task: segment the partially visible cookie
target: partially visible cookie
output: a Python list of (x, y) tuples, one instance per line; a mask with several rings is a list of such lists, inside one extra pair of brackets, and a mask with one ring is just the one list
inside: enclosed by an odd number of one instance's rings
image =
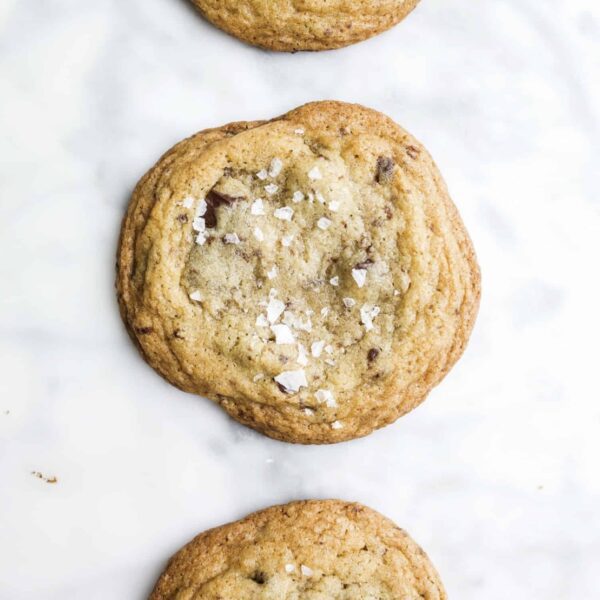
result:
[(151, 595), (150, 600), (401, 600), (443, 600), (447, 597), (438, 575), (426, 554), (405, 532), (379, 513), (362, 505), (334, 500), (310, 500), (272, 507), (253, 514), (241, 520), (200, 534), (172, 558)]
[(118, 260), (117, 286), (122, 314), (131, 334), (150, 365), (179, 388), (214, 399), (234, 418), (274, 438), (299, 443), (332, 443), (361, 436), (390, 423), (419, 404), (459, 358), (471, 332), (479, 301), (479, 272), (471, 243), (438, 171), (422, 144), (384, 115), (361, 106), (335, 102), (319, 102), (306, 105), (270, 122), (237, 123), (197, 134), (169, 151), (136, 187), (123, 225)]
[(250, 44), (277, 51), (322, 50), (338, 48), (362, 41), (393, 27), (415, 8), (419, 0), (192, 0), (208, 20), (225, 31)]

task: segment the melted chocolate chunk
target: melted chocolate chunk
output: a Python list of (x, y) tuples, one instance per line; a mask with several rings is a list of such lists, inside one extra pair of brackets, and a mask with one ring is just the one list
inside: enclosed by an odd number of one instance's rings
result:
[(378, 356), (380, 352), (380, 350), (376, 348), (373, 348), (369, 350), (367, 357), (369, 362), (373, 362)]
[(136, 333), (140, 334), (141, 335), (146, 335), (152, 333), (153, 331), (152, 327), (141, 327), (135, 329)]
[(207, 209), (204, 216), (206, 229), (215, 228), (217, 225), (216, 209), (223, 205), (230, 206), (237, 201), (244, 200), (244, 197), (234, 197), (212, 189), (208, 194), (206, 198)]
[(373, 260), (369, 258), (367, 258), (367, 259), (363, 261), (358, 263), (355, 265), (355, 269), (365, 269), (369, 266), (373, 264)]
[(390, 182), (392, 178), (395, 164), (393, 159), (389, 157), (380, 156), (377, 160), (376, 168), (375, 181), (381, 184), (385, 184)]
[(257, 571), (251, 576), (251, 580), (260, 585), (262, 585), (266, 583), (268, 579), (267, 574), (261, 571)]

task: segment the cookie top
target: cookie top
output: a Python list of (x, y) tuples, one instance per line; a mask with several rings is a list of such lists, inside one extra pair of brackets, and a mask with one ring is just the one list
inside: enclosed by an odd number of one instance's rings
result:
[(373, 510), (358, 504), (332, 500), (311, 500), (272, 507), (253, 514), (239, 521), (202, 533), (172, 558), (151, 595), (149, 600), (215, 600), (219, 599), (338, 600), (442, 600), (447, 598), (439, 577), (424, 551), (402, 530), (391, 521)]
[(277, 51), (324, 50), (342, 47), (358, 42), (383, 32), (396, 24), (415, 8), (419, 0), (207, 0), (192, 0), (208, 20), (227, 32), (250, 44)]
[(270, 122), (233, 124), (197, 134), (169, 151), (137, 186), (122, 228), (117, 284), (122, 313), (131, 333), (150, 364), (177, 387), (215, 400), (234, 418), (274, 438), (300, 443), (329, 443), (355, 438), (389, 423), (418, 404), (460, 356), (473, 324), (479, 297), (479, 274), (471, 244), (438, 172), (427, 152), (416, 140), (384, 115), (360, 106), (334, 102), (311, 103)]

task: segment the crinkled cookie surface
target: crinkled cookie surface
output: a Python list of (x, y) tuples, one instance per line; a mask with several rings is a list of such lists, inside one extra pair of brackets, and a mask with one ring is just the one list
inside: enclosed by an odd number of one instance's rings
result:
[(388, 519), (365, 506), (334, 500), (313, 500), (272, 507), (251, 515), (240, 521), (202, 533), (174, 556), (150, 596), (150, 600), (442, 600), (447, 598), (439, 577), (426, 554), (407, 534)]
[(147, 361), (168, 380), (180, 388), (215, 400), (235, 419), (277, 439), (303, 443), (332, 443), (361, 436), (390, 423), (419, 404), (461, 355), (473, 325), (479, 299), (479, 273), (471, 243), (435, 165), (420, 143), (384, 115), (360, 106), (334, 102), (310, 103), (270, 122), (234, 124), (200, 133), (172, 148), (137, 186), (124, 221), (119, 252), (117, 285), (123, 318)]
[(415, 8), (419, 0), (192, 0), (206, 18), (218, 27), (244, 41), (265, 48), (278, 51), (321, 50), (343, 47), (363, 40), (378, 34), (394, 26)]

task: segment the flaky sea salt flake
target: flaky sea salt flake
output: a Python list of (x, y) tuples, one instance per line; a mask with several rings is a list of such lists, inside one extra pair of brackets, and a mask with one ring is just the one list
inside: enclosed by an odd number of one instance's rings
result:
[(278, 324), (274, 325), (271, 325), (271, 331), (275, 334), (276, 338), (276, 344), (294, 344), (295, 340), (294, 336), (291, 330), (287, 325), (283, 324)]
[(260, 198), (256, 198), (258, 199), (255, 199), (251, 206), (251, 207), (250, 211), (252, 215), (258, 216), (263, 215), (265, 214), (264, 209), (264, 204), (262, 199)]
[(317, 225), (320, 229), (324, 231), (328, 229), (331, 226), (332, 222), (331, 220), (325, 217), (322, 217), (318, 220)]
[(311, 344), (311, 352), (312, 356), (316, 358), (320, 357), (321, 354), (326, 343), (322, 340), (318, 341)]
[(274, 324), (283, 312), (285, 308), (285, 304), (280, 300), (276, 298), (272, 297), (269, 301), (267, 307), (267, 318), (270, 324)]
[(302, 368), (301, 370), (285, 371), (276, 376), (274, 380), (282, 386), (287, 393), (294, 393), (299, 391), (301, 387), (308, 387), (305, 372)]
[(318, 166), (314, 166), (308, 173), (308, 175), (309, 179), (314, 180), (318, 180), (322, 179), (322, 175)]
[(272, 177), (276, 177), (281, 173), (283, 166), (283, 162), (278, 158), (273, 158), (273, 159), (270, 166), (269, 172), (269, 176)]
[(361, 288), (365, 285), (367, 274), (367, 270), (365, 269), (358, 269), (354, 268), (356, 269), (352, 269), (352, 276), (357, 284), (359, 288)]
[(281, 220), (287, 221), (291, 221), (292, 217), (293, 217), (294, 211), (291, 207), (285, 207), (278, 208), (274, 212), (274, 216)]
[(365, 327), (366, 331), (371, 331), (373, 328), (373, 319), (378, 316), (380, 312), (380, 307), (366, 304), (360, 308), (361, 321)]
[(237, 245), (240, 244), (241, 240), (240, 239), (236, 233), (229, 233), (224, 235), (224, 243), (227, 244)]

